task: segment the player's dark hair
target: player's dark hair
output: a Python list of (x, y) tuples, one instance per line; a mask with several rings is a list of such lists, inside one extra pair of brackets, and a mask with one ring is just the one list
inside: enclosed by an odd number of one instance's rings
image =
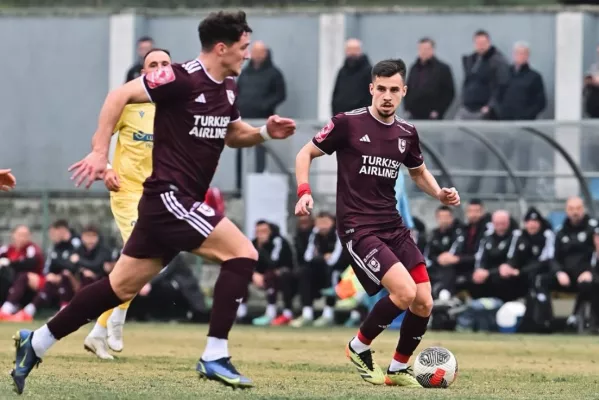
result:
[(420, 39), (418, 43), (421, 44), (426, 43), (430, 43), (433, 48), (434, 48), (436, 44), (434, 40), (429, 37), (424, 37)]
[(153, 48), (144, 56), (143, 60), (143, 64), (145, 64), (145, 62), (148, 56), (153, 53), (156, 52), (162, 52), (166, 53), (169, 57), (169, 58), (171, 57), (171, 53), (168, 50), (160, 48)]
[(51, 228), (57, 229), (61, 228), (70, 229), (70, 227), (68, 221), (64, 219), (60, 219), (51, 224)]
[(440, 205), (436, 210), (437, 213), (442, 211), (446, 211), (452, 214), (453, 214), (453, 212), (451, 208), (449, 206), (445, 205)]
[(478, 29), (474, 34), (474, 37), (483, 36), (484, 36), (488, 39), (490, 39), (490, 36), (488, 32), (482, 29)]
[(335, 221), (335, 216), (329, 212), (325, 211), (322, 211), (318, 213), (317, 218), (328, 218), (334, 221)]
[(469, 201), (469, 205), (478, 205), (482, 207), (484, 205), (481, 199), (477, 198), (474, 198)]
[(268, 221), (264, 220), (258, 220), (255, 224), (256, 226), (265, 224), (270, 226), (270, 223)]
[(99, 230), (96, 226), (92, 225), (87, 225), (82, 229), (81, 233), (94, 233), (97, 235), (99, 235)]
[(144, 42), (150, 42), (154, 43), (154, 41), (152, 37), (148, 36), (141, 36), (137, 41), (138, 44)]
[(247, 22), (245, 12), (242, 11), (232, 12), (219, 11), (219, 12), (209, 14), (199, 25), (198, 30), (202, 50), (210, 52), (217, 43), (222, 42), (229, 46), (238, 41), (244, 33), (251, 33), (252, 31)]
[(390, 77), (399, 74), (404, 81), (406, 77), (406, 66), (404, 61), (400, 59), (387, 59), (378, 62), (372, 69), (371, 75), (373, 82), (376, 77)]

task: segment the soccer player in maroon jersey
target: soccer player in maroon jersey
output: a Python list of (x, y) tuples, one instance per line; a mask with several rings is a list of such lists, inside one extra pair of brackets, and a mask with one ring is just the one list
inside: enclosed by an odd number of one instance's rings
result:
[[(352, 260), (352, 267), (369, 295), (375, 295), (383, 286), (390, 294), (378, 301), (346, 349), (347, 355), (357, 368), (363, 379), (370, 383), (406, 386), (420, 386), (412, 374), (408, 361), (425, 333), (433, 303), (430, 283), (423, 258), (396, 208), (395, 182), (402, 163), (408, 168), (411, 177), (420, 189), (447, 205), (459, 205), (460, 199), (456, 189), (441, 188), (424, 164), (417, 132), (414, 126), (397, 117), (395, 113), (407, 91), (405, 83), (406, 67), (402, 60), (384, 60), (373, 66), (370, 90), (372, 97), (372, 106), (336, 115), (298, 154), (296, 160), (296, 172), (299, 199), (295, 211), (297, 215), (307, 215), (314, 204), (308, 182), (311, 160), (326, 154), (337, 153), (337, 216), (339, 236)], [(401, 328), (398, 346), (386, 374), (372, 359), (371, 343), (401, 312), (406, 312)]]
[(83, 288), (69, 304), (46, 325), (35, 331), (20, 330), (15, 338), (17, 347), (15, 368), (11, 373), (17, 392), (23, 392), (26, 377), (44, 354), (53, 344), (106, 311), (130, 299), (182, 250), (222, 262), (221, 271), (214, 288), (214, 300), (206, 348), (196, 367), (199, 375), (235, 387), (251, 387), (253, 382), (237, 371), (230, 361), (227, 338), (235, 319), (238, 306), (253, 276), (258, 256), (253, 245), (232, 222), (203, 202), (225, 144), (231, 147), (250, 147), (271, 139), (284, 139), (295, 132), (294, 120), (271, 116), (264, 127), (254, 128), (241, 120), (236, 104), (236, 86), (233, 77), (239, 75), (244, 61), (249, 58), (250, 28), (247, 23), (245, 12), (234, 13), (221, 12), (211, 14), (201, 22), (198, 29), (202, 48), (200, 55), (194, 60), (161, 68), (126, 84), (109, 94), (101, 111), (97, 130), (92, 141), (92, 152), (70, 168), (77, 185), (87, 181), (87, 187), (104, 174), (113, 129), (127, 103), (156, 102), (154, 129), (153, 172), (144, 184), (144, 192), (139, 204), (138, 220), (118, 262), (109, 277)]

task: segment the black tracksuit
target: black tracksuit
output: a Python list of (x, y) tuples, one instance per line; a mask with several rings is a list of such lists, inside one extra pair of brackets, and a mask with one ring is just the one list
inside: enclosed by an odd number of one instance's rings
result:
[(433, 56), (430, 60), (422, 62), (419, 58), (410, 68), (407, 81), (408, 91), (404, 101), (405, 110), (409, 112), (412, 119), (430, 119), (431, 112), (436, 111), (438, 115), (437, 119), (442, 119), (453, 101), (455, 94), (454, 82), (450, 67)]

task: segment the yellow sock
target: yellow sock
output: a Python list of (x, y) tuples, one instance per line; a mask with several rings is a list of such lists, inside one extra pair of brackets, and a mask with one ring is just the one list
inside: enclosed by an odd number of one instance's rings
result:
[(107, 328), (107, 322), (110, 317), (112, 313), (113, 309), (111, 309), (106, 311), (98, 318), (97, 322), (101, 327), (106, 328)]
[(129, 301), (123, 303), (118, 306), (119, 309), (123, 310), (127, 310), (129, 307), (132, 301), (133, 300), (129, 300)]

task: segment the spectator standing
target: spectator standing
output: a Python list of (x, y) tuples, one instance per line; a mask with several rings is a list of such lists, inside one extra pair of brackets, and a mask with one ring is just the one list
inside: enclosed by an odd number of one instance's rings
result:
[(136, 51), (138, 57), (135, 63), (128, 71), (126, 77), (126, 82), (133, 80), (141, 76), (141, 71), (143, 68), (143, 61), (146, 55), (154, 46), (154, 42), (152, 38), (148, 36), (144, 36), (139, 38), (137, 42), (137, 47)]
[(418, 48), (418, 58), (410, 68), (407, 81), (408, 91), (404, 101), (404, 106), (411, 119), (435, 120), (443, 119), (455, 96), (455, 90), (453, 77), (450, 67), (435, 56), (435, 42), (429, 38), (424, 38), (419, 41)]
[[(286, 89), (283, 74), (274, 64), (272, 60), (272, 53), (263, 41), (258, 41), (253, 44), (251, 51), (251, 60), (243, 70), (237, 81), (238, 93), (237, 104), (242, 117), (252, 119), (266, 119), (276, 113), (276, 108), (286, 99)], [(256, 172), (263, 173), (266, 167), (266, 151), (261, 145), (255, 148), (256, 160)], [(241, 170), (242, 166), (241, 153), (242, 148), (237, 150), (238, 189), (241, 190)]]
[[(584, 77), (584, 89), (585, 111), (590, 118), (599, 118), (599, 60), (590, 66)], [(599, 47), (597, 47), (597, 53), (599, 59)]]
[(363, 54), (361, 42), (357, 39), (350, 39), (346, 41), (345, 52), (346, 56), (344, 64), (338, 72), (332, 97), (332, 115), (371, 105), (372, 101), (372, 97), (369, 90), (369, 86), (372, 80), (371, 75), (372, 66), (367, 56)]

